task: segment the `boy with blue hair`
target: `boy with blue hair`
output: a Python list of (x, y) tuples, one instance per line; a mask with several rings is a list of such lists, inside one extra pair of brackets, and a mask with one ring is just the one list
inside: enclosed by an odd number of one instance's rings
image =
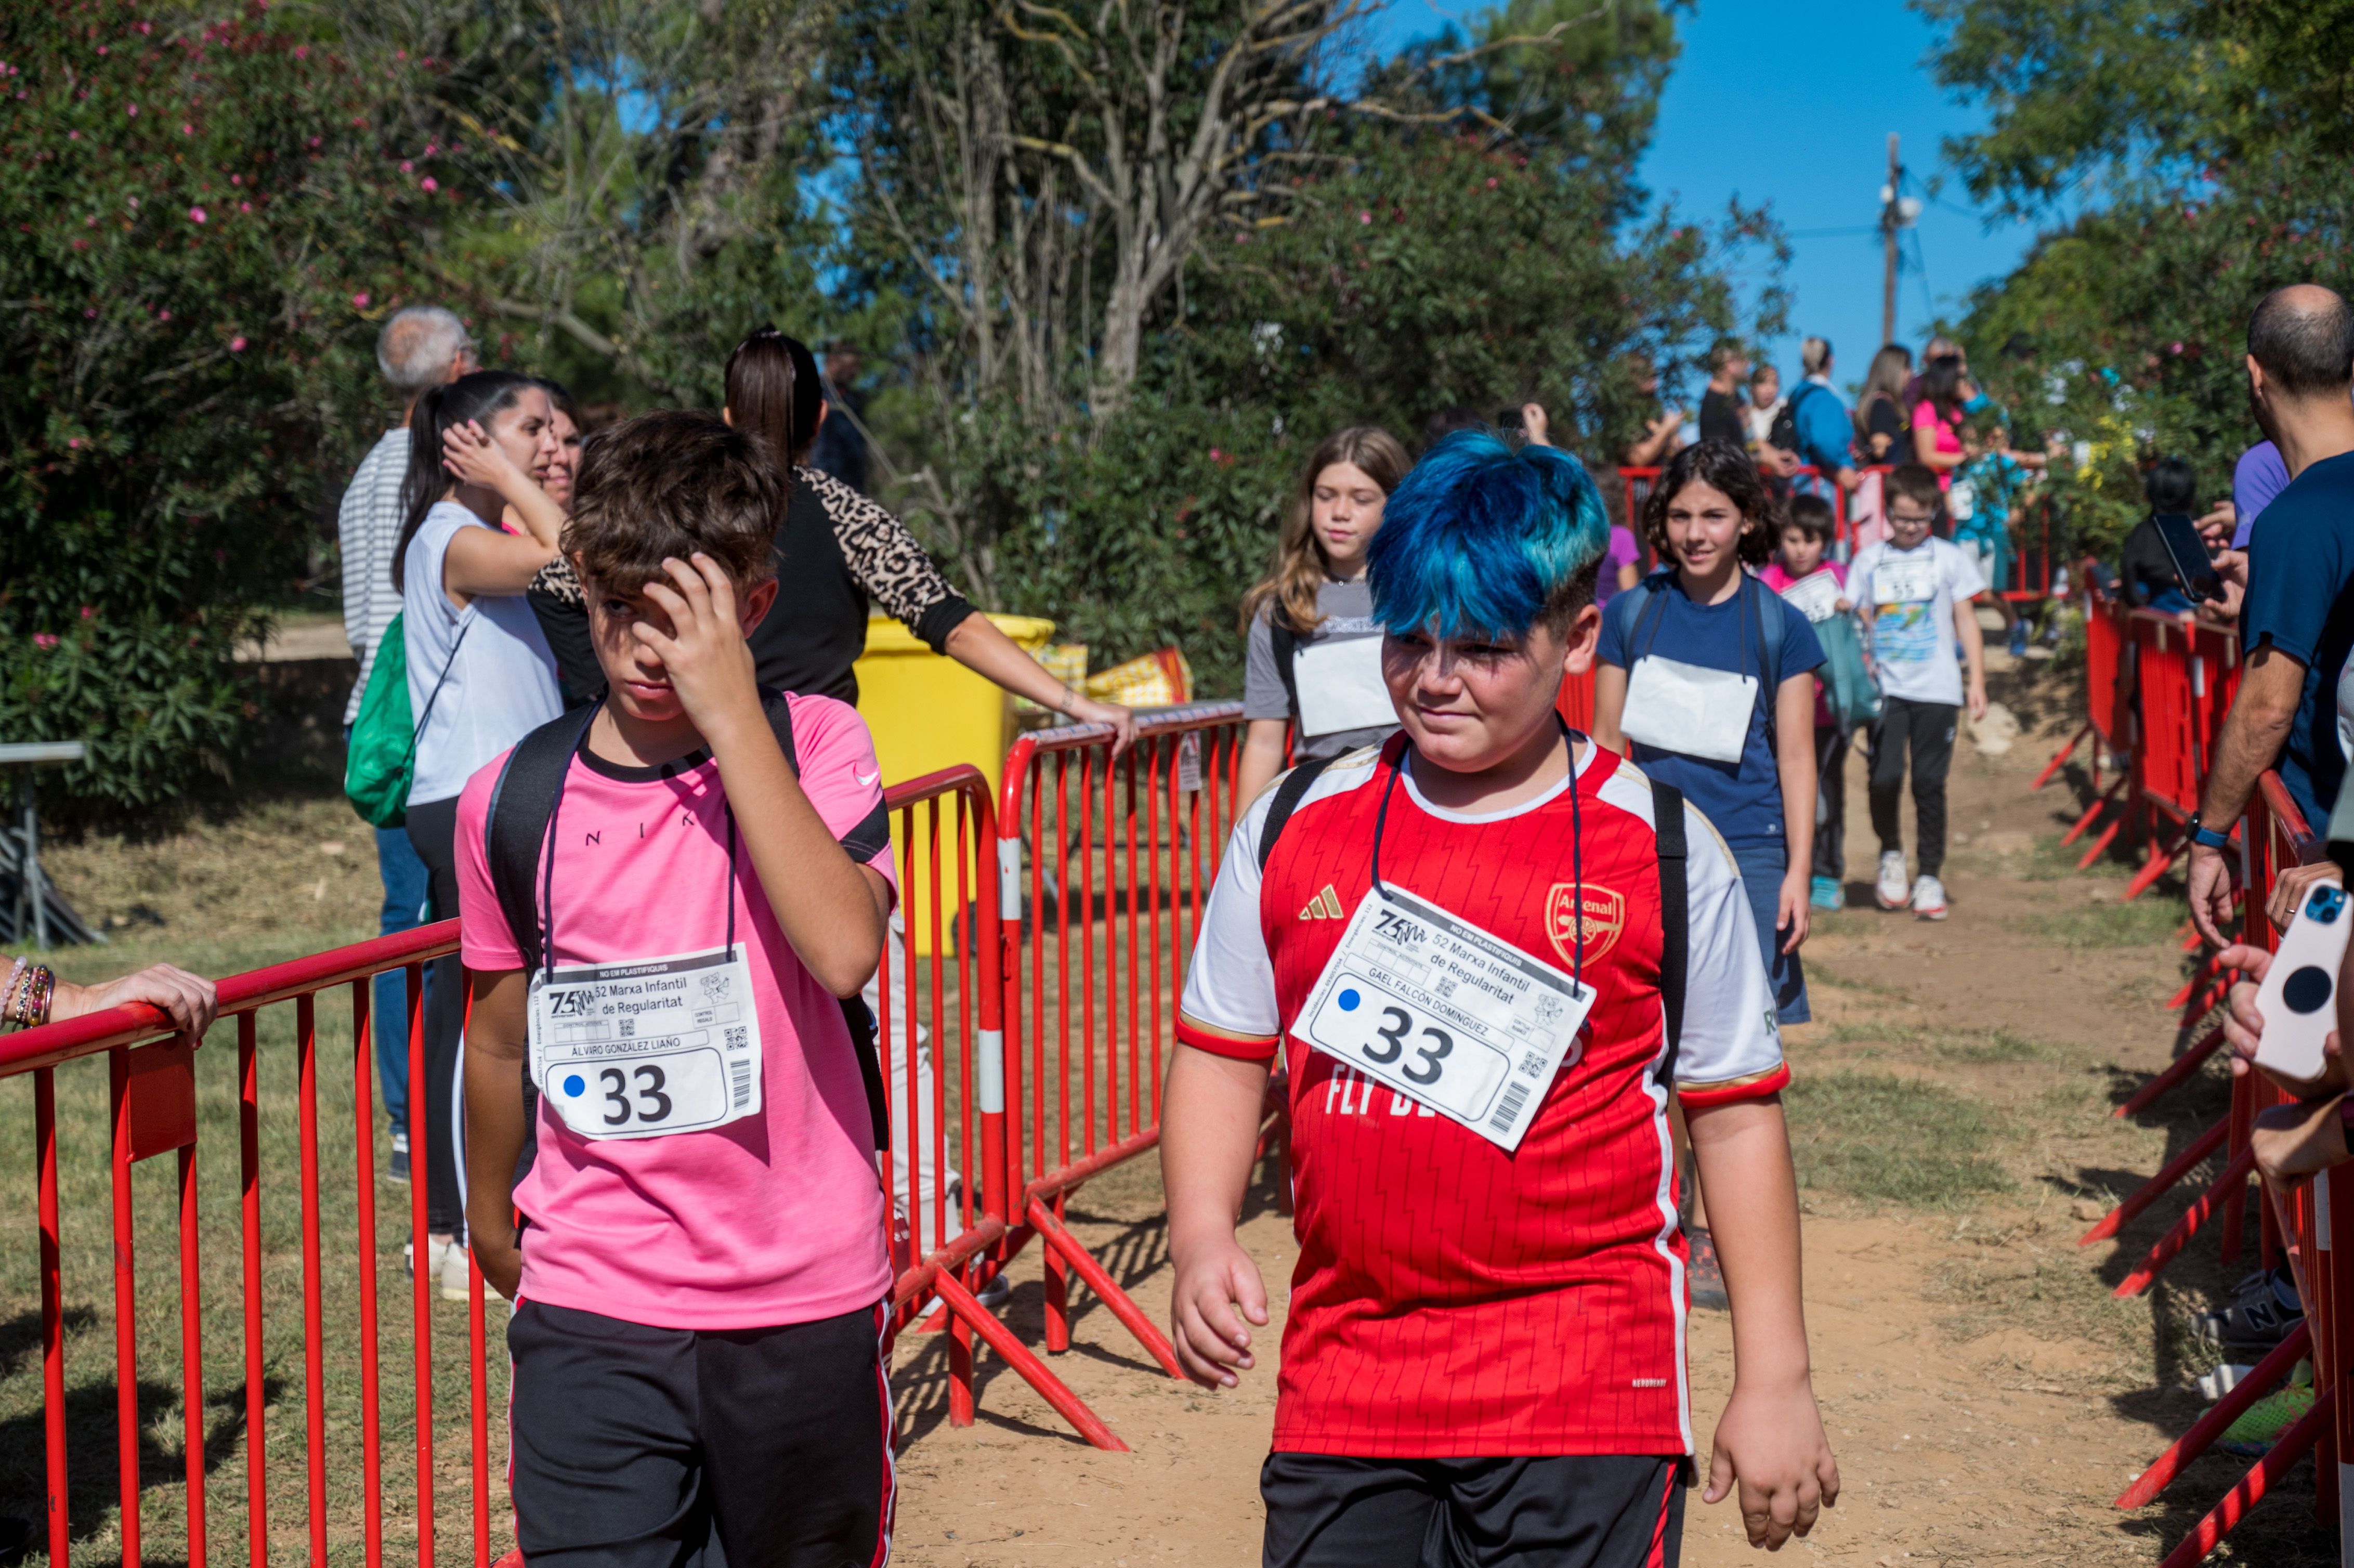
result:
[(1400, 734), (1380, 747), (1287, 773), (1238, 823), (1206, 911), (1185, 991), (1164, 1104), (1162, 1147), (1174, 1266), (1173, 1337), (1185, 1371), (1207, 1387), (1230, 1387), (1255, 1364), (1253, 1330), (1269, 1322), (1264, 1282), (1235, 1236), (1271, 1065), (1288, 1067), (1299, 1258), (1283, 1336), (1274, 1446), (1262, 1469), (1267, 1568), (1435, 1568), (1496, 1563), (1596, 1568), (1676, 1563), (1693, 1446), (1686, 1372), (1687, 1282), (1668, 1109), (1680, 1097), (1710, 1197), (1734, 1314), (1736, 1386), (1715, 1432), (1707, 1500), (1737, 1489), (1752, 1542), (1776, 1547), (1837, 1499), (1838, 1477), (1812, 1393), (1800, 1298), (1797, 1203), (1777, 1091), (1788, 1081), (1748, 907), (1731, 856), (1700, 813), (1555, 716), (1562, 679), (1592, 666), (1599, 622), (1592, 599), (1607, 524), (1593, 482), (1567, 454), (1466, 431), (1435, 447), (1392, 496), (1369, 567)]

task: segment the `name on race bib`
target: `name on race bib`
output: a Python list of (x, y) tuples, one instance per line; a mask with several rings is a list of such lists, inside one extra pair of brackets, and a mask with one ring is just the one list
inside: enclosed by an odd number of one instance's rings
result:
[(762, 1105), (761, 1044), (756, 1000), (743, 945), (724, 949), (620, 963), (562, 967), (533, 976), (527, 1013), (531, 1075), (544, 1099), (571, 1132), (590, 1139), (635, 1139), (710, 1129), (758, 1112)]
[(1403, 889), (1374, 887), (1362, 900), (1299, 1015), (1299, 1032), (1308, 1044), (1509, 1150), (1516, 1150), (1560, 1067), (1583, 1054), (1578, 1033), (1596, 995), (1561, 970)]

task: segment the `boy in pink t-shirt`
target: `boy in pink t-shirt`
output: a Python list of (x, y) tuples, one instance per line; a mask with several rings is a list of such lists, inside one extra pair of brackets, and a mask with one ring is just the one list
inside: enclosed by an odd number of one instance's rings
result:
[[(761, 693), (745, 638), (776, 599), (769, 536), (785, 483), (756, 440), (706, 416), (665, 412), (626, 422), (587, 448), (564, 540), (583, 584), (607, 696), (535, 733), (472, 778), (457, 810), (463, 957), (473, 988), (465, 1074), (471, 1242), (487, 1280), (512, 1300), (511, 1474), (519, 1547), (535, 1568), (665, 1568), (716, 1547), (733, 1568), (775, 1563), (882, 1561), (892, 1519), (891, 1412), (878, 1343), (890, 1282), (871, 1091), (845, 1007), (875, 968), (895, 896), (885, 813), (871, 741), (855, 711), (830, 698)], [(538, 1090), (528, 1172), (514, 1181), (526, 1136), (525, 1075)]]
[[(1801, 494), (1791, 497), (1777, 539), (1777, 556), (1760, 573), (1764, 582), (1802, 611), (1818, 627), (1832, 618), (1851, 613), (1853, 606), (1845, 595), (1845, 567), (1825, 557), (1836, 518), (1829, 502), (1819, 496)], [(1835, 910), (1844, 907), (1843, 855), (1844, 768), (1852, 736), (1840, 727), (1830, 709), (1826, 683), (1817, 673), (1816, 746), (1818, 763), (1818, 807), (1809, 901), (1814, 907)]]

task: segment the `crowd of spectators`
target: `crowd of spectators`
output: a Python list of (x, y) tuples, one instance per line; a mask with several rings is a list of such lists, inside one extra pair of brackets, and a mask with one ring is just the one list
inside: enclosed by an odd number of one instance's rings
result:
[[(596, 438), (569, 392), (557, 382), (510, 370), (485, 370), (463, 321), (441, 306), (413, 305), (391, 314), (378, 334), (377, 363), (399, 411), (355, 470), (339, 509), (347, 637), (361, 665), (345, 719), (349, 729), (388, 638), (399, 638), (414, 726), (404, 825), (376, 831), (384, 935), (458, 913), (456, 808), (465, 780), (540, 726), (602, 700), (605, 684), (565, 535), (584, 445)], [(902, 619), (929, 647), (1071, 722), (1105, 725), (1123, 748), (1136, 735), (1133, 713), (1072, 690), (1012, 641), (947, 580), (901, 521), (865, 494), (875, 449), (858, 411), (859, 355), (845, 343), (829, 351), (822, 374), (808, 346), (769, 327), (751, 334), (726, 362), (726, 420), (749, 429), (782, 471), (771, 543), (784, 592), (749, 635), (759, 682), (769, 689), (857, 700), (853, 665), (864, 650), (871, 604)], [(461, 1085), (464, 974), (455, 955), (427, 968), (420, 1041), (408, 1039), (405, 988), (398, 970), (377, 979), (373, 1012), (378, 1073), (393, 1142), (387, 1179), (410, 1179), (409, 1127), (424, 1128), (430, 1269), (447, 1298), (467, 1298)], [(895, 1126), (895, 1206), (902, 1223), (922, 1228), (942, 1178), (927, 1159), (915, 1170), (906, 1151), (932, 1140)], [(894, 1118), (904, 1123), (911, 1072), (922, 1104), (931, 1103), (928, 1042), (912, 1018), (897, 1019), (887, 1048)], [(413, 1118), (408, 1099), (409, 1051), (423, 1052), (428, 1105)], [(904, 928), (895, 913), (889, 937), (892, 960), (905, 972)]]

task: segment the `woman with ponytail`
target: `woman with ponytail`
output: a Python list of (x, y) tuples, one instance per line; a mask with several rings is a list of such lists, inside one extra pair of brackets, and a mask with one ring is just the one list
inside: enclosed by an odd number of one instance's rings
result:
[[(857, 702), (854, 663), (864, 651), (870, 605), (879, 605), (932, 649), (1072, 722), (1111, 724), (1124, 750), (1136, 733), (1131, 711), (1072, 692), (999, 630), (949, 583), (902, 521), (878, 503), (806, 461), (820, 428), (832, 415), (811, 349), (772, 326), (762, 326), (740, 343), (726, 362), (724, 418), (760, 437), (785, 475), (788, 501), (773, 540), (781, 589), (777, 605), (748, 637), (762, 686)], [(530, 598), (561, 668), (566, 701), (575, 705), (593, 698), (604, 683), (588, 638), (586, 608), (569, 562), (559, 557), (533, 581)]]
[[(418, 717), (406, 832), (429, 874), (431, 918), (458, 914), (456, 809), (468, 778), (535, 727), (563, 712), (553, 656), (522, 593), (535, 573), (555, 556), (564, 514), (531, 477), (559, 459), (561, 440), (544, 384), (514, 372), (479, 371), (424, 393), (410, 418), (410, 456), (403, 489), (405, 520), (392, 560), (393, 585), (400, 591), (411, 712)], [(424, 1019), (426, 1163), (430, 1253), (423, 1266), (440, 1274), (444, 1298), (464, 1298), (469, 1286), (464, 1249), (453, 1245), (463, 1220), (463, 1196), (456, 1151), (457, 1084), (465, 992), (460, 959), (437, 959)], [(511, 506), (525, 531), (507, 533), (500, 519)]]

